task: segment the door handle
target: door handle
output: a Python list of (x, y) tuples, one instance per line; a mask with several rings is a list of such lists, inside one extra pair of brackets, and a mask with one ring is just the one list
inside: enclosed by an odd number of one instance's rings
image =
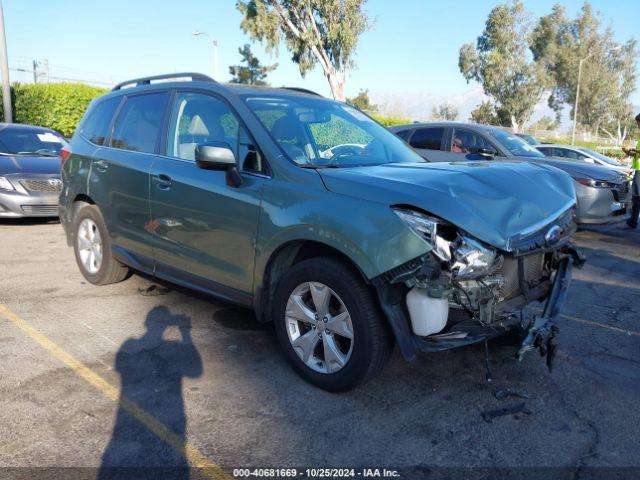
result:
[(97, 160), (99, 161), (94, 162), (94, 164), (96, 167), (97, 171), (102, 172), (106, 172), (108, 168), (108, 163), (102, 160)]
[(170, 188), (171, 184), (171, 177), (165, 174), (160, 174), (158, 175), (153, 175), (152, 178), (154, 183), (158, 189), (163, 190), (167, 190)]

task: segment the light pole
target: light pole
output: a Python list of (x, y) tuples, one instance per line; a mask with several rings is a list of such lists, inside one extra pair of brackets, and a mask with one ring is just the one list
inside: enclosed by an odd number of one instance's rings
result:
[(2, 90), (4, 114), (4, 121), (7, 123), (12, 123), (12, 112), (11, 105), (10, 86), (8, 62), (8, 57), (7, 53), (6, 42), (2, 4), (0, 0), (0, 66), (2, 81)]
[(195, 36), (204, 36), (208, 38), (212, 43), (212, 55), (213, 73), (213, 77), (215, 80), (219, 80), (218, 75), (218, 40), (212, 37), (206, 32), (195, 31), (193, 34)]
[[(575, 99), (574, 112), (572, 132), (572, 140), (571, 144), (575, 146), (575, 138), (577, 122), (577, 116), (579, 101), (580, 91), (580, 87), (583, 63), (591, 57), (595, 52), (590, 52), (583, 58), (579, 60), (579, 65)], [(618, 50), (624, 47), (620, 45), (608, 51), (611, 52)]]

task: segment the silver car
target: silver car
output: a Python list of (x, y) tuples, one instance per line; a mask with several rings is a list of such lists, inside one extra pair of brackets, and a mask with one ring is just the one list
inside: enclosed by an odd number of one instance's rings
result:
[(584, 224), (597, 224), (608, 223), (624, 218), (631, 201), (629, 176), (595, 164), (549, 158), (518, 136), (499, 127), (451, 122), (421, 123), (391, 127), (391, 130), (406, 141), (428, 161), (438, 162), (496, 160), (507, 161), (518, 160), (549, 165), (564, 171), (573, 177), (577, 200), (576, 222)]
[(557, 144), (540, 144), (534, 146), (547, 157), (554, 157), (561, 160), (578, 161), (599, 165), (628, 175), (633, 175), (633, 170), (628, 166), (624, 165), (616, 160), (600, 153), (589, 149), (585, 147)]
[(59, 133), (47, 128), (17, 124), (0, 124), (0, 218), (37, 217), (58, 217), (58, 199), (61, 188), (59, 151), (68, 143)]

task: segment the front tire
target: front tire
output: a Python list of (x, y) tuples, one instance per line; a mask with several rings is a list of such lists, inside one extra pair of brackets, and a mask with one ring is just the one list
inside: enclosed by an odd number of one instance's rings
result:
[(384, 318), (374, 295), (357, 273), (334, 257), (320, 257), (303, 261), (293, 266), (280, 281), (275, 292), (273, 316), (278, 339), (286, 357), (296, 371), (307, 381), (323, 389), (334, 392), (349, 390), (375, 376), (383, 367), (389, 357), (393, 344)]
[(74, 250), (76, 261), (81, 272), (86, 280), (95, 285), (105, 285), (122, 281), (127, 277), (130, 269), (113, 258), (110, 239), (105, 223), (99, 210), (95, 205), (87, 204), (80, 204), (77, 208), (73, 219), (74, 245)]

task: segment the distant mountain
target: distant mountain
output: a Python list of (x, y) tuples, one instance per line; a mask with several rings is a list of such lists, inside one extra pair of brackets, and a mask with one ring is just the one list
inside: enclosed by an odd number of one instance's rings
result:
[[(370, 96), (372, 102), (380, 107), (379, 114), (404, 118), (414, 121), (425, 121), (430, 120), (432, 109), (443, 103), (450, 103), (459, 110), (459, 121), (469, 121), (471, 113), (479, 104), (488, 99), (479, 85), (460, 94), (452, 95), (443, 95), (426, 92), (397, 92), (371, 91)], [(544, 116), (555, 117), (555, 112), (549, 108), (546, 98), (539, 102), (530, 121), (531, 124)], [(568, 109), (564, 110), (561, 124), (563, 128), (571, 124), (567, 113)]]

